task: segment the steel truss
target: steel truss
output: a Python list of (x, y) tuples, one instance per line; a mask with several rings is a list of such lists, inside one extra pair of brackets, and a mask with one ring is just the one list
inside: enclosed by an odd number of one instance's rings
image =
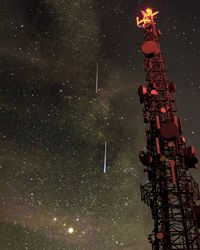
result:
[(148, 175), (148, 183), (141, 185), (141, 198), (151, 209), (154, 226), (153, 232), (149, 236), (149, 241), (152, 245), (152, 250), (172, 250), (176, 249), (183, 250), (200, 250), (200, 240), (199, 236), (200, 220), (200, 208), (197, 203), (200, 199), (200, 195), (198, 186), (188, 170), (196, 167), (197, 161), (194, 146), (187, 147), (185, 138), (182, 133), (181, 121), (176, 115), (177, 109), (174, 95), (176, 88), (175, 83), (170, 83), (168, 79), (159, 42), (160, 31), (156, 29), (154, 18), (155, 14), (150, 9), (142, 12), (143, 16), (142, 20), (137, 19), (138, 25), (143, 28), (145, 37), (142, 47), (142, 51), (145, 56), (145, 69), (147, 74), (146, 81), (146, 85), (140, 86), (138, 92), (140, 99), (140, 103), (144, 105), (143, 110), (147, 145), (146, 150), (139, 153), (140, 160), (145, 166), (145, 171)]

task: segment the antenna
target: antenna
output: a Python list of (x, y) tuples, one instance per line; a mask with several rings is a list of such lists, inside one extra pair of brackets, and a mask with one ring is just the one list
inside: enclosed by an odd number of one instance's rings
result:
[(152, 9), (148, 8), (148, 9), (145, 10), (147, 11), (142, 11), (141, 9), (141, 13), (143, 17), (143, 19), (139, 20), (139, 17), (136, 17), (137, 26), (140, 27), (145, 28), (145, 26), (153, 22), (154, 22), (154, 16), (155, 16), (159, 13), (158, 11), (153, 13)]

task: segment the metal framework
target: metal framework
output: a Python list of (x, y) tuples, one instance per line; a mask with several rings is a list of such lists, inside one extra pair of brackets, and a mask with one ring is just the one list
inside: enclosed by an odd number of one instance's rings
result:
[(154, 223), (154, 228), (148, 239), (152, 246), (152, 250), (172, 250), (176, 249), (187, 250), (200, 250), (200, 239), (199, 235), (200, 221), (200, 207), (198, 203), (200, 196), (198, 185), (194, 180), (189, 171), (190, 168), (196, 168), (198, 161), (195, 154), (194, 146), (186, 147), (186, 140), (182, 133), (181, 122), (179, 118), (175, 115), (177, 111), (174, 95), (176, 88), (176, 83), (170, 83), (167, 76), (159, 42), (159, 37), (161, 33), (156, 27), (154, 19), (158, 12), (153, 13), (150, 8), (145, 11), (141, 11), (143, 18), (141, 21), (137, 16), (137, 25), (143, 29), (145, 37), (142, 47), (142, 51), (145, 57), (145, 69), (147, 73), (146, 84), (139, 87), (138, 92), (140, 99), (140, 103), (144, 105), (143, 110), (147, 146), (144, 151), (140, 151), (139, 158), (145, 167), (144, 171), (148, 174), (148, 183), (141, 185), (141, 199), (151, 208), (152, 216)]

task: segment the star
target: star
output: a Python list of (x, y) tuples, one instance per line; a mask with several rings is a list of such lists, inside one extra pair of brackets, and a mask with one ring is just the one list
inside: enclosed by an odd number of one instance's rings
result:
[(69, 227), (68, 229), (68, 233), (71, 234), (75, 233), (74, 232), (74, 228), (73, 227)]

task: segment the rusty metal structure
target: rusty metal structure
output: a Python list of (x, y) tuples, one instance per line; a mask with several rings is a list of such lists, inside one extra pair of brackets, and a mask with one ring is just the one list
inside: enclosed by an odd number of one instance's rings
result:
[(176, 115), (177, 109), (174, 96), (176, 89), (176, 84), (168, 80), (159, 41), (161, 33), (156, 27), (155, 18), (158, 12), (154, 12), (150, 9), (141, 12), (143, 17), (140, 21), (137, 16), (137, 26), (142, 28), (144, 32), (144, 40), (141, 49), (145, 57), (144, 65), (147, 75), (145, 84), (139, 87), (138, 92), (141, 104), (143, 104), (143, 110), (146, 138), (146, 146), (145, 150), (139, 152), (139, 158), (145, 167), (144, 171), (148, 174), (148, 182), (141, 186), (141, 199), (150, 207), (154, 224), (154, 228), (148, 239), (152, 246), (152, 250), (200, 250), (200, 205), (199, 207), (200, 195), (198, 185), (191, 175), (190, 170), (197, 167), (198, 160), (197, 159), (194, 146), (187, 146), (185, 137), (183, 135), (180, 119)]

